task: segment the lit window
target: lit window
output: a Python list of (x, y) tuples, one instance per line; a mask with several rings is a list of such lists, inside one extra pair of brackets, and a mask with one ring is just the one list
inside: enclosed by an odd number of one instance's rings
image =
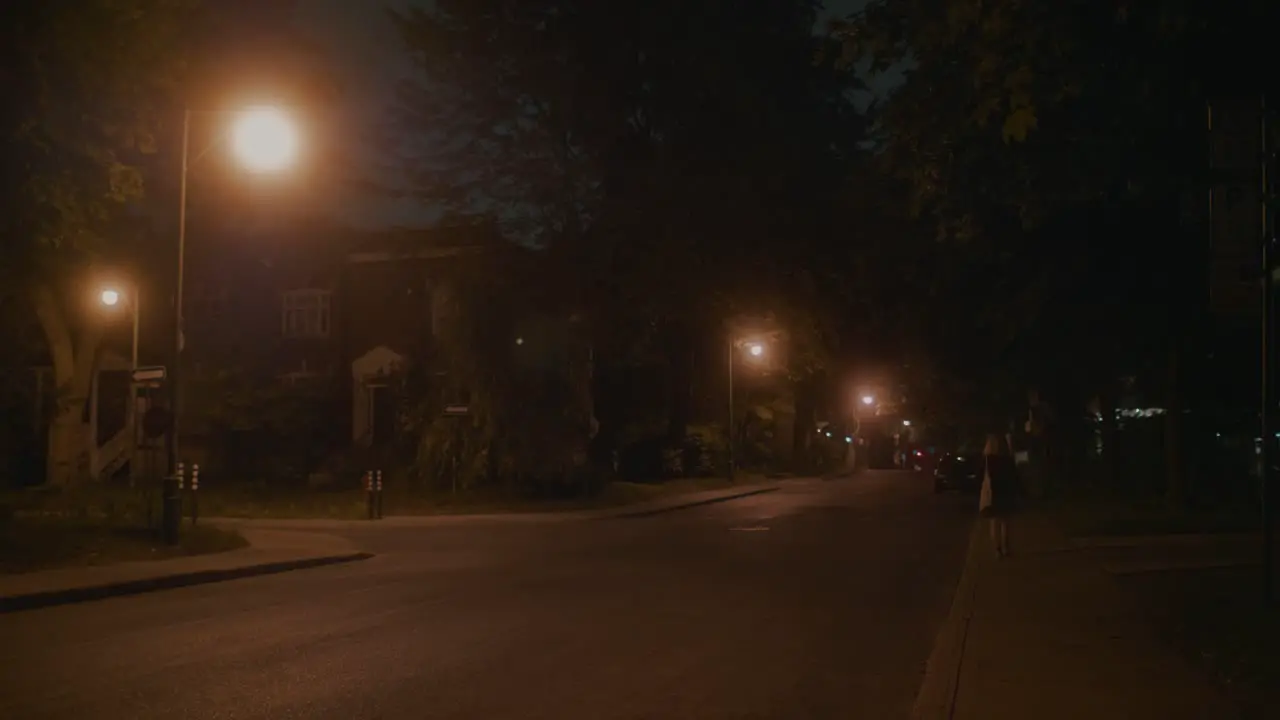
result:
[(296, 290), (284, 294), (283, 299), (282, 326), (282, 336), (289, 338), (328, 338), (331, 331), (331, 292), (322, 290)]

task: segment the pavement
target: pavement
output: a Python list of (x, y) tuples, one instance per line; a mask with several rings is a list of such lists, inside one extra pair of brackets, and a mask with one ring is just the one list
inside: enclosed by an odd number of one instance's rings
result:
[[(1069, 541), (1047, 516), (1034, 511), (1015, 518), (1010, 531), (1014, 555), (998, 561), (981, 526), (975, 526), (966, 563), (953, 608), (936, 645), (912, 715), (916, 718), (963, 720), (1058, 720), (1146, 720), (1227, 720), (1240, 717), (1209, 680), (1162, 640), (1150, 619), (1150, 610), (1107, 574), (1106, 559), (1095, 552), (1097, 548), (1152, 548), (1162, 544), (1152, 539)], [(1158, 571), (1154, 560), (1147, 558), (1147, 568)], [(1167, 544), (1197, 545), (1184, 539)]]
[(365, 559), (371, 555), (360, 551), (347, 539), (332, 534), (264, 528), (239, 528), (250, 546), (226, 552), (153, 561), (137, 561), (98, 566), (66, 568), (18, 574), (0, 575), (0, 613), (78, 602), (281, 572)]
[[(526, 718), (587, 719), (908, 718), (930, 652), (951, 606), (973, 513), (968, 498), (935, 497), (926, 477), (887, 470), (831, 480), (787, 480), (774, 491), (657, 514), (517, 522), (353, 523), (323, 531), (375, 556), (365, 561), (0, 615), (0, 718)], [(256, 524), (250, 530), (287, 530)]]
[[(199, 584), (367, 559), (373, 555), (358, 550), (351, 541), (333, 532), (361, 527), (367, 520), (288, 519), (284, 520), (253, 520), (230, 518), (206, 518), (205, 522), (237, 529), (250, 543), (242, 550), (157, 561), (139, 561), (98, 566), (66, 568), (13, 575), (0, 575), (0, 612), (9, 612)], [(646, 516), (773, 492), (779, 489), (778, 482), (755, 482), (732, 487), (682, 494), (608, 510), (550, 513), (529, 513), (381, 518), (378, 522), (393, 526), (413, 526), (472, 525), (496, 522), (513, 523), (558, 522)]]

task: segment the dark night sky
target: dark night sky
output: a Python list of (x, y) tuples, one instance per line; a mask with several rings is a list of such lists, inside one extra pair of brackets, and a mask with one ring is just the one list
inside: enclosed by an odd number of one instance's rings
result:
[[(385, 9), (429, 4), (431, 0), (387, 0), (380, 2), (345, 0), (298, 0), (297, 22), (333, 51), (342, 86), (349, 103), (347, 110), (356, 127), (372, 127), (378, 120), (391, 97), (397, 81), (411, 70), (385, 15)], [(344, 215), (344, 219), (364, 225), (418, 225), (430, 222), (433, 216), (413, 203), (370, 198), (353, 198), (347, 205), (352, 209)], [(828, 16), (847, 14), (864, 5), (867, 0), (827, 0)], [(364, 153), (371, 164), (377, 161), (373, 153)]]

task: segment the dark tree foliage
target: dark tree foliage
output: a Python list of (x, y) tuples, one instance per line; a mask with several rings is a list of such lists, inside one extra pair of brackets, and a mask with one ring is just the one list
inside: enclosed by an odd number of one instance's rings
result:
[(835, 28), (850, 58), (871, 58), (873, 68), (906, 67), (906, 80), (877, 111), (881, 167), (905, 184), (909, 208), (937, 230), (918, 239), (921, 272), (919, 318), (933, 364), (996, 395), (1034, 386), (1062, 388), (1074, 408), (1094, 393), (1114, 393), (1116, 376), (1155, 373), (1170, 380), (1167, 401), (1177, 417), (1178, 361), (1203, 324), (1206, 229), (1187, 220), (1189, 206), (1203, 201), (1206, 159), (1205, 104), (1218, 97), (1258, 96), (1275, 85), (1260, 73), (1280, 7), (1262, 0), (1233, 4), (1231, 10), (1200, 0), (1041, 3), (916, 0), (882, 0)]
[(856, 238), (833, 222), (842, 180), (861, 154), (862, 125), (848, 98), (852, 76), (814, 58), (830, 41), (812, 34), (818, 4), (809, 0), (771, 0), (746, 4), (721, 0), (597, 3), (578, 0), (443, 0), (432, 9), (394, 15), (422, 74), (405, 85), (388, 138), (410, 159), (403, 168), (407, 192), (462, 213), (491, 213), (506, 219), (511, 234), (541, 249), (550, 285), (585, 318), (601, 373), (620, 366), (664, 365), (678, 376), (698, 337), (725, 333), (725, 321), (738, 314), (773, 314), (790, 327), (796, 374), (813, 372), (824, 363), (839, 332)]

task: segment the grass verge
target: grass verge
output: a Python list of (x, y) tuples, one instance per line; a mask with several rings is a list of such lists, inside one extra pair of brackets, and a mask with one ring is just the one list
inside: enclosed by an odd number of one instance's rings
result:
[[(622, 507), (701, 491), (726, 489), (759, 481), (762, 477), (749, 476), (731, 484), (721, 478), (688, 478), (655, 483), (610, 482), (592, 496), (560, 499), (532, 499), (493, 489), (470, 490), (453, 494), (389, 487), (384, 491), (383, 510), (386, 515), (413, 516), (551, 512), (563, 512)], [(315, 518), (358, 519), (367, 516), (367, 495), (361, 490), (278, 490), (244, 487), (201, 489), (200, 510), (202, 516), (271, 519)]]
[(1240, 708), (1243, 717), (1249, 720), (1280, 717), (1280, 652), (1280, 609), (1268, 605), (1263, 599), (1261, 571), (1255, 567), (1145, 574), (1124, 578), (1122, 582), (1139, 593), (1164, 636), (1193, 663), (1211, 675), (1228, 698)]
[(210, 526), (183, 526), (178, 546), (167, 546), (150, 530), (143, 527), (119, 526), (97, 521), (61, 518), (11, 518), (0, 523), (0, 574), (22, 573), (57, 568), (100, 565), (132, 561), (155, 560), (228, 551), (247, 546), (247, 541), (236, 532)]

